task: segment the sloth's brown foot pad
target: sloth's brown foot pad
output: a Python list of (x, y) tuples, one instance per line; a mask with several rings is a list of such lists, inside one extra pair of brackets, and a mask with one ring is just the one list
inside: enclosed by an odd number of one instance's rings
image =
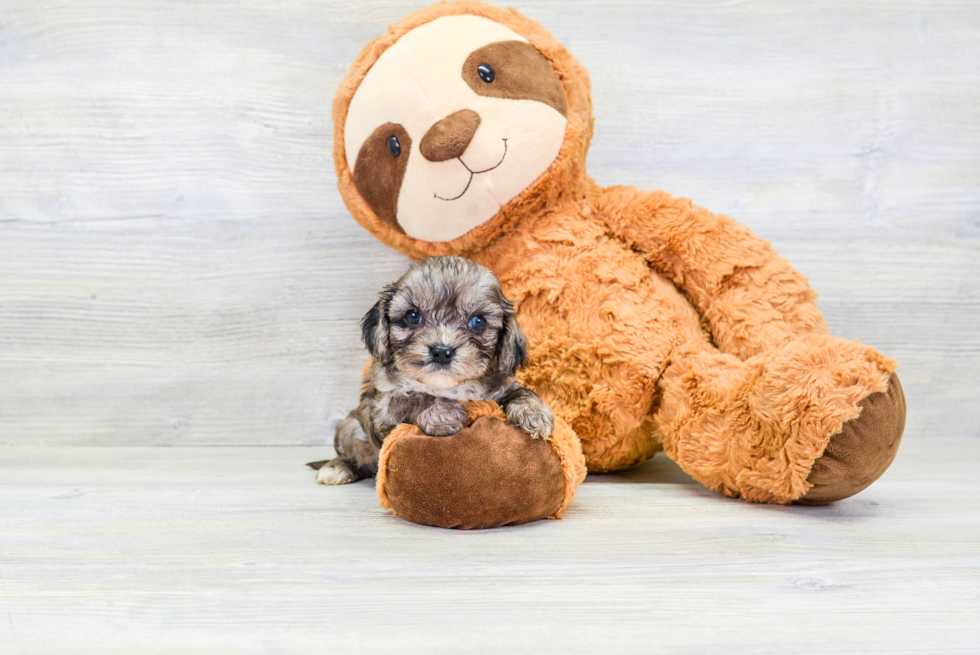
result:
[(893, 461), (898, 449), (905, 423), (906, 407), (903, 391), (897, 375), (891, 374), (886, 391), (872, 394), (859, 403), (862, 410), (859, 416), (845, 423), (841, 430), (831, 438), (822, 456), (816, 460), (807, 481), (813, 485), (796, 503), (815, 505), (826, 504), (849, 497), (863, 490), (879, 478)]
[(470, 409), (471, 424), (455, 435), (447, 437), (429, 437), (412, 425), (399, 425), (386, 439), (381, 452), (377, 482), (378, 495), (382, 506), (411, 522), (447, 528), (474, 529), (520, 524), (545, 518), (558, 518), (571, 501), (574, 490), (585, 476), (584, 460), (577, 438), (564, 422), (558, 420), (551, 440), (534, 439), (501, 418), (496, 405), (484, 405)]

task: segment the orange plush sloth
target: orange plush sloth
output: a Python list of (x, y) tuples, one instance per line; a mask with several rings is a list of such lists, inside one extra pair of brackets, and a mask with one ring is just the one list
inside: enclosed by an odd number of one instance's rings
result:
[(568, 51), (540, 26), (512, 10), (466, 1), (437, 4), (406, 17), (365, 48), (348, 72), (334, 99), (334, 155), (341, 193), (354, 218), (385, 243), (414, 258), (447, 253), (468, 257), (492, 269), (517, 308), (529, 341), (529, 363), (519, 377), (551, 406), (559, 420), (551, 448), (544, 448), (493, 415), (493, 408), (474, 408), (472, 425), (451, 439), (428, 438), (409, 425), (395, 430), (383, 447), (377, 488), (383, 505), (414, 521), (450, 527), (484, 527), (559, 515), (588, 471), (612, 471), (637, 465), (662, 450), (700, 483), (725, 495), (765, 503), (827, 503), (855, 494), (880, 476), (895, 456), (904, 425), (905, 404), (894, 361), (863, 344), (831, 337), (805, 278), (742, 225), (659, 191), (597, 186), (584, 169), (592, 128), (589, 75)]

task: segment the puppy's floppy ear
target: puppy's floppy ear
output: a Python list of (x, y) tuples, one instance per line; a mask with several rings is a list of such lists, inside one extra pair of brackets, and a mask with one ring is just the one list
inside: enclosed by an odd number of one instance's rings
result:
[(361, 320), (362, 339), (367, 349), (375, 359), (386, 363), (390, 358), (390, 352), (388, 306), (394, 294), (396, 288), (392, 285), (388, 285), (379, 295), (379, 299)]
[(512, 376), (527, 363), (527, 339), (525, 334), (516, 319), (516, 313), (511, 302), (501, 295), (500, 305), (503, 311), (503, 326), (498, 336), (497, 351), (497, 364), (499, 372), (508, 376)]

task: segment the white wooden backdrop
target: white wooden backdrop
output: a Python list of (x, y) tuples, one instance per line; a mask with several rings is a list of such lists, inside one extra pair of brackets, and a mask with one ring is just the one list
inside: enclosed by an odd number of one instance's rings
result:
[[(87, 445), (317, 444), (330, 442), (332, 425), (354, 401), (363, 354), (355, 324), (379, 287), (402, 271), (408, 260), (377, 243), (348, 217), (336, 190), (331, 160), (330, 103), (343, 71), (367, 41), (423, 2), (292, 0), (0, 0), (0, 445)], [(597, 121), (589, 168), (599, 183), (661, 188), (737, 218), (768, 239), (811, 279), (835, 334), (860, 338), (899, 359), (910, 411), (907, 439), (980, 435), (980, 5), (974, 0), (819, 1), (527, 1), (517, 7), (552, 30), (591, 71)]]

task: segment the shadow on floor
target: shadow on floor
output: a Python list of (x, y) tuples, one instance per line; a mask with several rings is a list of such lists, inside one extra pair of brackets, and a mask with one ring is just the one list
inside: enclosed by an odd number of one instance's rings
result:
[[(874, 493), (862, 493), (825, 506), (785, 505), (757, 503), (752, 505), (758, 512), (806, 516), (813, 521), (838, 523), (865, 520), (896, 512), (895, 503), (887, 500), (887, 496)], [(589, 473), (584, 483), (678, 484), (688, 485), (690, 494), (713, 499), (725, 503), (744, 505), (744, 500), (728, 497), (710, 490), (698, 483), (661, 452), (646, 462), (634, 468), (612, 473)], [(869, 489), (879, 490), (873, 486)]]
[(689, 484), (696, 485), (697, 483), (676, 464), (662, 453), (658, 453), (655, 457), (634, 468), (611, 473), (589, 473), (585, 481), (586, 484), (593, 483), (620, 483), (643, 484)]

